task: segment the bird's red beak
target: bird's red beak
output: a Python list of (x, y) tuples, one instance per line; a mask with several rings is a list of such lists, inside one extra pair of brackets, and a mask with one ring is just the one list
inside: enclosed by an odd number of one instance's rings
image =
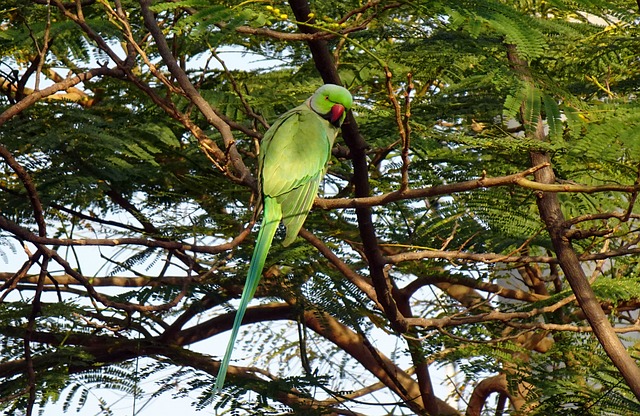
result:
[(340, 104), (336, 104), (332, 106), (330, 113), (330, 123), (335, 124), (339, 122), (345, 111), (345, 107)]

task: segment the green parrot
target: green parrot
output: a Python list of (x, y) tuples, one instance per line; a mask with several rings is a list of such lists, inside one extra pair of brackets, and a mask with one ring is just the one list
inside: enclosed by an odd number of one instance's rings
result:
[(220, 366), (215, 386), (218, 391), (222, 389), (238, 332), (249, 302), (255, 294), (272, 241), (281, 220), (286, 228), (286, 235), (282, 245), (287, 246), (294, 241), (306, 218), (316, 196), (320, 182), (324, 176), (338, 130), (352, 105), (352, 97), (348, 90), (338, 85), (326, 84), (321, 87), (304, 103), (286, 112), (269, 128), (261, 142), (261, 150), (259, 156), (259, 180), (264, 204), (263, 219), (251, 261), (245, 285), (236, 314), (229, 342), (223, 359)]

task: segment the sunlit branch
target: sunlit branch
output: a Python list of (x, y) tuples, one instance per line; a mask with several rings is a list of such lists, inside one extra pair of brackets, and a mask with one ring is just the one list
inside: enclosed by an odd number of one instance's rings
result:
[(519, 181), (525, 177), (546, 166), (545, 163), (515, 174), (498, 177), (489, 177), (483, 176), (478, 179), (443, 185), (436, 185), (424, 188), (409, 189), (402, 191), (396, 191), (384, 194), (366, 197), (326, 199), (320, 198), (316, 198), (314, 206), (325, 209), (370, 207), (383, 205), (402, 200), (422, 199), (435, 196), (444, 195), (484, 188), (512, 185), (517, 185)]
[[(141, 0), (140, 3), (145, 25), (154, 39), (159, 52), (168, 68), (187, 98), (194, 104), (212, 126), (220, 133), (226, 147), (225, 154), (225, 162), (228, 160), (235, 170), (235, 174), (227, 170), (226, 173), (237, 181), (249, 183), (252, 177), (251, 173), (245, 165), (235, 145), (235, 140), (232, 134), (230, 126), (219, 117), (208, 102), (203, 98), (174, 57), (165, 37), (155, 18), (154, 13), (150, 10), (151, 0)], [(235, 177), (236, 173), (241, 176)]]
[(232, 240), (230, 242), (212, 246), (196, 245), (167, 240), (160, 240), (130, 237), (110, 239), (67, 239), (40, 237), (0, 215), (0, 228), (11, 233), (22, 240), (37, 244), (64, 246), (107, 246), (138, 245), (148, 247), (156, 247), (171, 250), (193, 251), (202, 253), (215, 254), (230, 250), (239, 245), (250, 233), (253, 224), (250, 224)]

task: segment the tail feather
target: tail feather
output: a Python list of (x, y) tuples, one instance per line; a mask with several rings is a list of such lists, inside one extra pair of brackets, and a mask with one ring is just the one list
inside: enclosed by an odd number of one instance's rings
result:
[(254, 295), (260, 280), (268, 252), (271, 246), (272, 241), (279, 224), (282, 217), (282, 211), (278, 202), (271, 198), (266, 197), (263, 219), (250, 264), (247, 278), (236, 314), (227, 348), (219, 369), (215, 385), (216, 390), (220, 391), (223, 387), (231, 357), (241, 324), (248, 305)]

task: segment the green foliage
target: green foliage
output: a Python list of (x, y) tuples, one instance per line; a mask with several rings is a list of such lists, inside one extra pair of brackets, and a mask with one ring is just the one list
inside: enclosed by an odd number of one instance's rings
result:
[[(640, 409), (628, 388), (619, 378), (603, 351), (595, 345), (592, 340), (580, 335), (572, 336), (564, 335), (562, 340), (548, 353), (538, 357), (532, 367), (534, 371), (530, 379), (535, 381), (540, 395), (535, 399), (541, 399), (534, 407), (531, 414), (536, 415), (554, 414), (563, 415), (635, 415)], [(578, 346), (587, 347), (588, 353), (584, 357), (582, 351)]]
[[(78, 9), (39, 1), (9, 0), (0, 5), (0, 115), (32, 96), (37, 76), (40, 89), (93, 68), (114, 69), (24, 107), (0, 126), (0, 143), (29, 174), (47, 226), (47, 247), (63, 259), (49, 258), (47, 280), (41, 311), (33, 316), (37, 278), (46, 252), (30, 234), (38, 229), (27, 181), (5, 162), (0, 167), (0, 214), (23, 232), (5, 226), (0, 235), (0, 257), (8, 266), (0, 304), (0, 366), (8, 374), (0, 383), (0, 412), (18, 414), (31, 406), (25, 369), (10, 370), (25, 359), (27, 340), (36, 377), (36, 403), (42, 410), (55, 401), (70, 413), (96, 408), (103, 414), (116, 414), (108, 399), (91, 393), (100, 388), (129, 396), (189, 398), (196, 409), (235, 414), (426, 413), (402, 391), (420, 392), (409, 374), (427, 361), (432, 373), (452, 364), (461, 376), (455, 398), (466, 402), (477, 383), (499, 373), (507, 374), (509, 391), (526, 401), (532, 414), (637, 414), (640, 410), (618, 372), (590, 334), (578, 333), (588, 326), (577, 304), (563, 302), (572, 295), (555, 257), (548, 230), (538, 211), (539, 191), (511, 182), (483, 189), (482, 179), (516, 174), (531, 167), (531, 152), (548, 153), (558, 186), (638, 185), (640, 111), (638, 103), (637, 15), (634, 2), (502, 0), (422, 2), (311, 1), (311, 16), (297, 20), (287, 1), (155, 1), (150, 8), (182, 73), (172, 72), (145, 25), (140, 2), (81, 2), (81, 25), (71, 19)], [(334, 255), (326, 257), (303, 238), (284, 248), (278, 232), (255, 303), (265, 312), (241, 335), (244, 360), (221, 395), (212, 389), (218, 357), (204, 343), (228, 328), (253, 249), (255, 233), (242, 235), (260, 207), (250, 180), (239, 176), (235, 162), (255, 173), (259, 138), (279, 115), (306, 99), (322, 82), (311, 51), (296, 20), (309, 21), (335, 58), (337, 72), (355, 96), (354, 115), (366, 149), (348, 149), (339, 138), (320, 196), (350, 199), (360, 178), (354, 172), (354, 153), (365, 150), (371, 196), (381, 197), (371, 208), (370, 224), (354, 207), (312, 211), (304, 225)], [(639, 240), (635, 192), (571, 192), (558, 192), (566, 228), (584, 233), (569, 240), (580, 260), (607, 258), (606, 262), (582, 261), (587, 275), (598, 275), (591, 286), (615, 325), (631, 325), (638, 310), (640, 266), (633, 257)], [(373, 285), (371, 260), (379, 261), (395, 305), (411, 322), (406, 333), (400, 334)], [(478, 183), (474, 189), (413, 198), (396, 191), (462, 183)], [(177, 81), (184, 74), (206, 103), (194, 99)], [(22, 271), (13, 258), (24, 258), (23, 245), (35, 263)], [(380, 252), (371, 253), (368, 226), (373, 227)], [(538, 256), (544, 260), (501, 261), (508, 256)], [(217, 124), (217, 117), (231, 130), (233, 144)], [(160, 374), (164, 377), (153, 389), (141, 387)], [(268, 69), (249, 69), (248, 62), (263, 62)], [(403, 129), (410, 165), (403, 160)], [(90, 283), (81, 286), (73, 273), (79, 273)], [(397, 376), (400, 388), (387, 380)]]

